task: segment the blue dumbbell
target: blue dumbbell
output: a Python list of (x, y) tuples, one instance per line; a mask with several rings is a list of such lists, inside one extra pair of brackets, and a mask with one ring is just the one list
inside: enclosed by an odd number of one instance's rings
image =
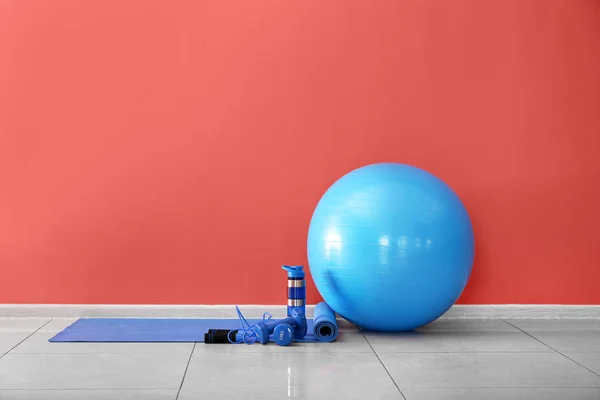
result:
[(287, 345), (294, 339), (301, 339), (307, 334), (307, 322), (304, 312), (299, 308), (293, 308), (291, 314), (291, 316), (281, 320), (272, 322), (258, 323), (253, 329), (258, 341), (262, 344), (268, 343), (270, 335), (274, 334), (274, 341), (278, 344), (283, 345)]

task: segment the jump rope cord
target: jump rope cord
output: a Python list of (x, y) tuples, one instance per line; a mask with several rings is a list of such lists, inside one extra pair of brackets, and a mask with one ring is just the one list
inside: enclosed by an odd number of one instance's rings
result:
[[(250, 325), (236, 304), (236, 310), (242, 327), (238, 329), (232, 330), (228, 333), (227, 337), (230, 343), (235, 344), (239, 344), (243, 343), (248, 344), (253, 344), (258, 338), (256, 333), (256, 329), (259, 329), (258, 324)], [(269, 312), (264, 312), (262, 318), (262, 323), (265, 324), (273, 317)], [(242, 332), (241, 338), (234, 340), (230, 337), (232, 333), (237, 334), (238, 332)]]

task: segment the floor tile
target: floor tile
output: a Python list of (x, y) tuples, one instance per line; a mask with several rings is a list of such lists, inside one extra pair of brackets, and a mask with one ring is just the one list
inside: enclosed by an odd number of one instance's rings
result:
[(0, 399), (5, 400), (116, 400), (175, 400), (177, 395), (177, 389), (169, 389), (165, 390), (0, 390)]
[(258, 399), (278, 399), (290, 397), (304, 399), (401, 399), (402, 397), (377, 358), (373, 353), (265, 353), (258, 356), (254, 354), (211, 354), (194, 352), (180, 396), (180, 400), (187, 400), (210, 397), (221, 399), (253, 398)]
[(521, 331), (451, 331), (431, 330), (422, 332), (380, 333), (365, 332), (366, 337), (376, 353), (393, 352), (517, 352), (521, 351), (528, 352), (552, 352), (554, 351)]
[(91, 354), (9, 354), (0, 359), (0, 389), (126, 389), (130, 388), (139, 389), (161, 389), (178, 388), (182, 380), (189, 356), (182, 353), (177, 353), (173, 355), (133, 354), (113, 354), (109, 355)]
[(49, 322), (51, 318), (0, 318), (0, 333), (5, 332), (24, 332), (33, 333), (45, 324)]
[(557, 319), (548, 319), (544, 320), (538, 319), (540, 320), (507, 320), (505, 321), (527, 332), (532, 331), (593, 331), (600, 332), (600, 320), (579, 320)]
[(416, 330), (421, 332), (438, 331), (473, 331), (512, 332), (518, 331), (518, 329), (501, 320), (489, 319), (439, 319)]
[[(403, 399), (372, 350), (372, 346), (409, 400), (466, 399), (547, 399), (600, 400), (600, 320), (473, 320), (441, 319), (412, 332), (397, 334), (361, 332), (349, 322), (339, 321), (340, 335), (335, 343), (295, 343), (291, 346), (261, 345), (197, 345), (179, 399), (190, 400), (210, 396), (221, 399), (276, 399), (292, 397), (299, 399)], [(174, 400), (194, 343), (49, 343), (48, 339), (78, 319), (4, 318), (0, 323), (0, 400), (81, 399), (101, 400), (117, 398), (124, 399)], [(549, 346), (555, 348), (577, 362), (555, 353)]]
[(302, 387), (296, 387), (292, 385), (287, 388), (284, 384), (280, 387), (264, 387), (257, 383), (252, 386), (246, 387), (226, 387), (213, 385), (209, 385), (203, 388), (191, 390), (188, 389), (182, 390), (177, 400), (196, 400), (208, 398), (222, 400), (280, 400), (284, 399), (307, 400), (394, 400), (405, 400), (397, 389), (388, 391), (384, 391), (378, 388), (371, 391), (364, 389), (353, 391), (344, 387), (340, 387), (324, 386), (316, 387), (309, 385)]
[(359, 331), (342, 330), (338, 332), (338, 337), (335, 342), (325, 343), (294, 343), (289, 346), (271, 346), (271, 352), (276, 352), (289, 353), (293, 352), (316, 353), (325, 353), (329, 352), (336, 353), (372, 353), (373, 351), (362, 333)]
[(521, 329), (542, 342), (560, 352), (571, 351), (600, 352), (600, 320), (508, 320), (508, 322)]
[(78, 318), (55, 318), (50, 321), (37, 332), (45, 332), (58, 333), (78, 320)]
[(30, 335), (30, 332), (0, 332), (0, 356), (6, 353)]
[(343, 319), (336, 319), (336, 322), (339, 330), (358, 330), (358, 327), (350, 322)]
[(532, 336), (556, 350), (560, 352), (571, 351), (577, 351), (600, 352), (600, 331), (535, 331), (531, 330), (527, 332)]
[(380, 353), (380, 358), (400, 388), (456, 387), (600, 387), (600, 377), (590, 372), (557, 353)]
[(14, 349), (10, 354), (75, 354), (80, 353), (103, 354), (171, 354), (182, 353), (189, 357), (194, 345), (193, 343), (81, 343), (49, 342), (48, 340), (55, 335), (55, 333), (45, 332), (39, 332), (32, 335), (26, 340)]
[(466, 400), (470, 399), (477, 400), (596, 400), (600, 399), (600, 388), (467, 388), (445, 389), (411, 389), (402, 390), (407, 400)]
[(600, 354), (592, 352), (565, 352), (563, 354), (596, 373), (596, 374), (600, 375)]

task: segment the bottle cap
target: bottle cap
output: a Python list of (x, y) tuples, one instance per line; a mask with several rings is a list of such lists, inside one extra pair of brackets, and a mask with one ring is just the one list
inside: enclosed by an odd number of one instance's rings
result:
[(289, 266), (285, 265), (281, 267), (288, 272), (288, 278), (303, 278), (305, 277), (305, 273), (303, 270), (304, 266)]

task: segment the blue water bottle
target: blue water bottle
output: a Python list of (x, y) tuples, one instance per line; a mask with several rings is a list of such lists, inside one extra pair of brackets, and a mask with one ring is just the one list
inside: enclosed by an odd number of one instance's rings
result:
[(288, 272), (287, 291), (287, 315), (291, 317), (291, 312), (293, 308), (297, 307), (301, 309), (302, 313), (305, 313), (306, 297), (305, 274), (303, 270), (304, 266), (288, 266), (284, 265), (282, 268)]

